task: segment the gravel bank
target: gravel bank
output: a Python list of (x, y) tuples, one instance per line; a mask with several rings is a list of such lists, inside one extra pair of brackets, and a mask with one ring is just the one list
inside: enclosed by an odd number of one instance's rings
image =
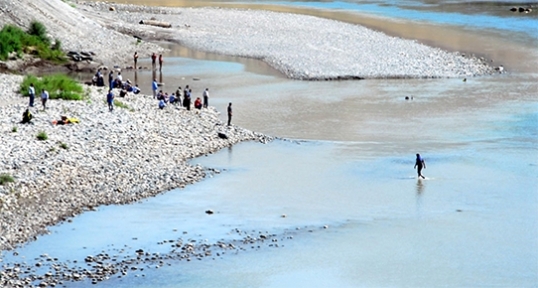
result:
[(93, 60), (110, 66), (128, 63), (132, 63), (132, 55), (136, 50), (142, 55), (149, 55), (153, 52), (164, 50), (160, 46), (146, 42), (140, 43), (131, 35), (125, 35), (113, 30), (108, 29), (92, 19), (85, 16), (77, 9), (77, 5), (70, 1), (52, 0), (1, 0), (0, 5), (0, 28), (6, 24), (13, 24), (26, 29), (34, 19), (45, 25), (51, 39), (59, 39), (64, 49), (70, 51), (93, 51), (96, 55)]
[[(388, 36), (361, 26), (310, 16), (255, 10), (209, 8), (165, 8), (78, 1), (77, 6), (86, 16), (117, 31), (151, 40), (167, 39), (196, 50), (260, 59), (282, 72), (290, 78), (309, 80), (374, 78), (436, 78), (467, 77), (491, 74), (494, 70), (485, 59), (465, 56), (459, 53), (452, 53), (408, 40)], [(151, 19), (172, 23), (172, 28), (163, 28), (138, 24), (140, 20)]]
[[(160, 110), (152, 96), (132, 95), (117, 99), (128, 107), (124, 108), (117, 107), (110, 113), (105, 102), (106, 88), (88, 87), (89, 99), (82, 101), (49, 100), (47, 111), (43, 111), (40, 102), (31, 110), (34, 116), (33, 124), (19, 124), (28, 101), (13, 90), (22, 81), (22, 77), (0, 74), (0, 94), (4, 100), (19, 104), (0, 106), (0, 173), (7, 173), (15, 178), (15, 182), (0, 186), (0, 249), (8, 249), (45, 231), (46, 227), (59, 222), (98, 205), (128, 203), (201, 180), (206, 173), (203, 167), (189, 165), (186, 160), (210, 153), (242, 141), (250, 140), (269, 141), (269, 137), (235, 126), (228, 127), (219, 120), (217, 111), (213, 108), (189, 111), (172, 105)], [(79, 118), (80, 124), (52, 125), (51, 121), (60, 119), (61, 115)], [(35, 136), (41, 131), (47, 132), (48, 140), (39, 141)], [(226, 134), (228, 139), (218, 138), (218, 131)]]

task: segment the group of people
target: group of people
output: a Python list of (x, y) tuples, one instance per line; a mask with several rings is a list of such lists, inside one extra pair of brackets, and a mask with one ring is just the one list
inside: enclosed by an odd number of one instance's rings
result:
[[(156, 70), (157, 61), (158, 59), (159, 68), (160, 72), (162, 70), (163, 60), (163, 55), (161, 54), (157, 55), (156, 53), (152, 53), (150, 57), (152, 61), (152, 69), (155, 70)], [(135, 70), (139, 68), (138, 65), (138, 61), (139, 55), (137, 51), (135, 51), (133, 55), (133, 59), (134, 65), (133, 67)]]
[[(174, 93), (168, 94), (168, 92), (164, 92), (161, 90), (159, 90), (159, 84), (155, 78), (152, 84), (153, 98), (159, 100), (159, 108), (164, 109), (167, 104), (178, 104), (184, 107), (188, 110), (192, 109), (191, 108), (192, 98), (192, 90), (187, 84), (183, 91), (180, 85)], [(209, 90), (210, 89), (206, 88), (203, 93), (202, 98), (198, 97), (194, 100), (193, 104), (195, 109), (207, 108), (209, 104)]]
[[(28, 90), (29, 96), (29, 107), (34, 107), (35, 95), (35, 87), (33, 83), (31, 83), (29, 87), (29, 92)], [(46, 108), (46, 103), (49, 98), (49, 92), (44, 89), (42, 89), (41, 94), (41, 100), (43, 107), (44, 111)]]
[[(156, 68), (156, 63), (158, 57), (159, 71), (163, 70), (162, 69), (163, 61), (163, 56), (161, 53), (157, 58), (157, 54), (156, 53), (152, 53), (151, 57), (152, 63), (152, 67), (154, 71)], [(138, 55), (137, 52), (135, 52), (134, 56), (135, 68), (137, 64)]]

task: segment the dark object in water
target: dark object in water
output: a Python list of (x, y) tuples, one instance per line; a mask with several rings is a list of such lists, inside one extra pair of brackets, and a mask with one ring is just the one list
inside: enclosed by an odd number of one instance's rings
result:
[(228, 139), (228, 136), (226, 134), (219, 132), (218, 133), (218, 137), (222, 139)]
[(213, 214), (215, 213), (211, 210), (206, 210), (205, 213), (209, 215)]
[(154, 26), (165, 28), (171, 28), (172, 26), (170, 23), (161, 21), (151, 20), (142, 20), (138, 22), (140, 23), (139, 24), (149, 25)]

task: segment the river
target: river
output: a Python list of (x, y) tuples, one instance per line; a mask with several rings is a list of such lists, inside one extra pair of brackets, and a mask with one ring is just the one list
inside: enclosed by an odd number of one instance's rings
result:
[[(484, 55), (506, 68), (507, 73), (484, 77), (461, 79), (426, 79), (307, 82), (286, 79), (260, 61), (203, 53), (171, 44), (160, 79), (170, 87), (192, 85), (195, 95), (208, 86), (211, 94), (210, 104), (223, 112), (230, 101), (234, 107), (234, 123), (249, 129), (284, 138), (268, 144), (243, 143), (192, 162), (221, 171), (196, 184), (130, 205), (101, 207), (76, 217), (70, 222), (51, 227), (51, 233), (18, 249), (16, 257), (6, 252), (4, 262), (30, 261), (44, 253), (66, 261), (83, 261), (84, 257), (105, 251), (112, 254), (122, 249), (166, 253), (170, 248), (161, 243), (166, 239), (179, 239), (210, 243), (223, 239), (238, 239), (237, 229), (246, 234), (274, 233), (276, 242), (267, 241), (235, 252), (188, 262), (171, 260), (158, 269), (148, 267), (120, 278), (114, 277), (101, 284), (113, 287), (445, 287), (479, 286), (536, 287), (538, 282), (538, 117), (537, 14), (515, 14), (509, 11), (512, 1), (404, 1), (304, 2), (260, 1), (223, 3), (168, 1), (151, 1), (154, 5), (226, 5), (306, 13), (358, 23), (382, 30), (388, 34), (418, 40), (450, 50)], [(426, 160), (425, 180), (417, 179), (413, 165), (416, 152)], [(152, 78), (151, 72), (141, 71), (135, 75), (127, 73), (124, 78), (136, 79), (144, 89)], [(70, 287), (92, 286), (90, 281), (64, 283)], [(211, 216), (203, 212), (209, 209), (216, 211)]]

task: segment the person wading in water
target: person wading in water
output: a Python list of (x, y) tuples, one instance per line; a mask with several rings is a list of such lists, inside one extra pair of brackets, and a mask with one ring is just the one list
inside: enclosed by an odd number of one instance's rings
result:
[[(426, 179), (425, 178), (421, 173), (422, 169), (425, 169), (426, 167), (426, 165), (424, 159), (421, 158), (420, 154), (416, 154), (416, 162), (414, 168), (415, 169), (417, 169), (418, 176), (419, 178), (422, 177), (422, 179)], [(418, 166), (418, 170), (417, 168)]]

